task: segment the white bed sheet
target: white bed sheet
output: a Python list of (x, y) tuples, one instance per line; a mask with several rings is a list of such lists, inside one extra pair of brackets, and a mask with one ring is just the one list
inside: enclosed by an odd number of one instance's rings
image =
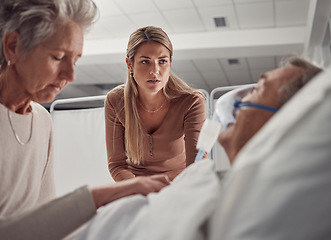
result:
[(217, 175), (214, 171), (214, 161), (205, 159), (191, 165), (186, 169), (175, 179), (171, 185), (163, 189), (158, 193), (154, 193), (150, 194), (146, 197), (140, 195), (136, 195), (121, 199), (110, 204), (102, 209), (92, 220), (85, 230), (78, 239), (83, 240), (89, 239), (93, 240), (108, 239), (126, 240), (139, 239), (144, 240), (149, 239), (194, 240), (205, 239), (205, 225), (208, 219), (212, 214), (216, 206), (217, 200), (221, 193), (221, 184)]

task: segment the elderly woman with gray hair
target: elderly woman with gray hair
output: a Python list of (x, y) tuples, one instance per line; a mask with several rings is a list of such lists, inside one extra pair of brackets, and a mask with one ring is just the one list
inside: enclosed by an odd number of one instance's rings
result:
[(39, 104), (53, 101), (56, 96), (69, 82), (73, 82), (75, 78), (74, 65), (82, 54), (84, 35), (95, 19), (97, 11), (95, 3), (91, 0), (3, 0), (0, 7), (0, 62), (1, 66), (0, 71), (0, 233), (1, 239), (60, 239), (66, 236), (85, 223), (96, 213), (96, 209), (116, 199), (137, 193), (145, 195), (149, 193), (158, 191), (169, 183), (165, 176), (141, 177), (119, 183), (97, 188), (91, 188), (83, 187), (61, 198), (55, 199), (55, 191), (53, 175), (52, 123), (49, 113)]

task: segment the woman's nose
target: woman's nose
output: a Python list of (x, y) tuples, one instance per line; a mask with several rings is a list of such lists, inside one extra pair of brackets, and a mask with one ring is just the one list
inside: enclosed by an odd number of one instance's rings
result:
[(150, 74), (152, 75), (156, 75), (159, 74), (159, 68), (158, 64), (153, 64), (150, 70)]
[(75, 79), (75, 67), (74, 63), (66, 63), (66, 64), (64, 68), (61, 73), (61, 77), (63, 78), (69, 82), (73, 82)]

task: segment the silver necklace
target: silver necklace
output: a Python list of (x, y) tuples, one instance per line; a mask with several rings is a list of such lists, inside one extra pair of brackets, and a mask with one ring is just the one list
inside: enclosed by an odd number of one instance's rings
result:
[(11, 110), (7, 109), (8, 113), (8, 117), (12, 131), (13, 131), (15, 137), (19, 144), (23, 146), (24, 145), (28, 143), (29, 143), (30, 140), (32, 136), (33, 124), (33, 112), (31, 109), (31, 113), (32, 115), (31, 120), (30, 135), (27, 141), (25, 142), (22, 141), (19, 137), (17, 133), (15, 132), (12, 121), (12, 117), (10, 113), (10, 111)]
[(143, 109), (143, 110), (147, 111), (145, 112), (153, 113), (157, 112), (162, 109), (166, 102), (166, 99), (163, 103), (158, 109), (154, 110), (149, 110), (144, 107), (140, 102), (139, 100), (138, 102)]

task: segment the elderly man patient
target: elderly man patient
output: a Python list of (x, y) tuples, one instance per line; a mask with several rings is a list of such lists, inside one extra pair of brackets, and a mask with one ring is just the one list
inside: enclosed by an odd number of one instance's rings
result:
[(303, 59), (299, 58), (292, 58), (283, 63), (284, 66), (274, 70), (264, 73), (260, 78), (256, 86), (252, 89), (251, 93), (244, 97), (236, 107), (240, 109), (236, 113), (236, 120), (234, 124), (230, 125), (226, 131), (220, 134), (218, 139), (220, 144), (223, 146), (232, 164), (236, 156), (241, 149), (262, 126), (299, 90), (316, 75), (322, 70)]

